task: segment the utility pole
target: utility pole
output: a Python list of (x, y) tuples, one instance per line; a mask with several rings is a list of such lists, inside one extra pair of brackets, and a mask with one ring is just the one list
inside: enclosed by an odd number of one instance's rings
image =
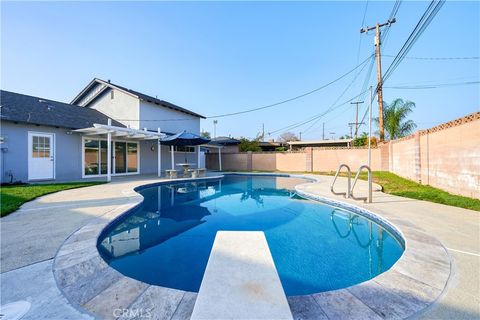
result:
[(358, 127), (360, 123), (358, 123), (358, 105), (363, 103), (363, 101), (358, 101), (356, 102), (351, 102), (351, 104), (355, 104), (356, 106), (356, 116), (355, 120), (356, 119), (354, 124), (355, 126), (355, 138), (357, 138), (358, 132)]
[(264, 137), (265, 133), (264, 127), (264, 123), (262, 123), (262, 141), (264, 142), (265, 141)]
[(376, 50), (377, 72), (377, 93), (379, 113), (379, 121), (380, 141), (384, 141), (384, 130), (383, 107), (382, 77), (381, 66), (381, 53), (380, 49), (381, 43), (380, 39), (381, 37), (381, 33), (380, 28), (385, 26), (389, 26), (397, 21), (394, 17), (393, 19), (381, 24), (377, 23), (375, 26), (362, 28), (360, 31), (361, 33), (365, 33), (372, 30), (375, 30), (375, 44)]
[(322, 129), (322, 140), (325, 140), (325, 122), (323, 122)]

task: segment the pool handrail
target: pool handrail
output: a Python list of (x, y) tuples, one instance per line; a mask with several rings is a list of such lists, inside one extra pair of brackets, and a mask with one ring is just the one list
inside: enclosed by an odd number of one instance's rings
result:
[[(338, 195), (344, 195), (346, 199), (347, 198), (350, 198), (351, 188), (350, 189), (351, 181), (351, 171), (349, 166), (345, 164), (340, 164), (338, 168), (333, 181), (330, 189), (333, 194)], [(334, 190), (334, 186), (340, 172), (342, 168), (346, 168), (347, 170), (348, 175), (347, 178), (348, 178), (347, 185), (347, 192), (335, 192)]]
[[(364, 165), (360, 166), (354, 179), (350, 192), (350, 196), (355, 200), (364, 200), (364, 202), (372, 203), (372, 173), (370, 167), (367, 165)], [(354, 188), (361, 172), (364, 169), (366, 169), (368, 173), (368, 196), (366, 197), (355, 197), (353, 193)]]

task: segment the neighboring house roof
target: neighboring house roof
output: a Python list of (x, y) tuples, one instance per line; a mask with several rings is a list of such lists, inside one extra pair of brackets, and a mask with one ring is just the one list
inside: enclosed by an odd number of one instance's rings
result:
[(211, 140), (210, 144), (227, 145), (236, 145), (240, 144), (240, 141), (236, 139), (229, 137), (216, 137)]
[[(107, 124), (108, 120), (108, 116), (96, 110), (42, 98), (1, 90), (0, 91), (0, 119), (3, 121), (10, 121), (15, 122), (58, 127), (73, 129), (79, 129), (93, 126), (94, 123), (103, 124)], [(112, 125), (122, 127), (126, 126), (112, 119)]]
[[(105, 81), (101, 79), (95, 78), (70, 102), (73, 104), (78, 104), (85, 95), (93, 89), (100, 83), (106, 87), (98, 92), (93, 96), (96, 97), (102, 93), (108, 88), (115, 88), (128, 94), (134, 96), (139, 99), (145, 101), (167, 108), (177, 111), (185, 113), (193, 116), (205, 119), (207, 117), (194, 112), (171, 103), (139, 92), (110, 82), (111, 81)], [(95, 99), (90, 99), (85, 106), (86, 106)]]

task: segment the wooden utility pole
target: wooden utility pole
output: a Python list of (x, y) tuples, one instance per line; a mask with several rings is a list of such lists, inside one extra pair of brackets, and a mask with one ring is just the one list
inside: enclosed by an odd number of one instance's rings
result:
[(365, 33), (372, 30), (375, 30), (375, 44), (376, 50), (377, 72), (377, 93), (379, 113), (379, 123), (380, 141), (384, 141), (384, 130), (383, 107), (383, 100), (382, 83), (381, 60), (381, 53), (380, 49), (381, 43), (381, 34), (380, 27), (388, 26), (396, 22), (395, 18), (381, 24), (377, 23), (375, 26), (362, 28), (360, 31), (361, 33)]
[(360, 123), (358, 121), (358, 105), (363, 103), (363, 101), (359, 101), (355, 102), (351, 102), (351, 104), (355, 104), (356, 106), (356, 118), (355, 123), (350, 123), (355, 125), (355, 138), (357, 138), (358, 134), (358, 127)]

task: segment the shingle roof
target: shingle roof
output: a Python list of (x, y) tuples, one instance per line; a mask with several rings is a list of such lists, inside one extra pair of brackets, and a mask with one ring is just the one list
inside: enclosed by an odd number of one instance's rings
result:
[(91, 81), (83, 91), (73, 99), (71, 103), (75, 104), (84, 96), (95, 83), (100, 83), (112, 88), (116, 88), (123, 91), (127, 92), (135, 96), (141, 100), (156, 104), (163, 107), (171, 109), (201, 118), (207, 118), (204, 116), (199, 114), (179, 106), (169, 102), (156, 98), (128, 88), (115, 84), (109, 81), (105, 81), (101, 79), (95, 78), (92, 82)]
[(211, 140), (211, 144), (224, 145), (236, 145), (240, 144), (240, 140), (234, 139), (236, 138), (226, 137), (216, 137), (218, 138), (214, 138)]
[[(107, 124), (108, 118), (106, 115), (94, 109), (77, 106), (60, 102), (22, 94), (0, 90), (0, 119), (3, 121), (9, 121), (34, 124), (76, 129), (91, 127), (94, 123), (103, 124)], [(125, 127), (124, 125), (112, 119), (112, 125), (116, 126)]]

